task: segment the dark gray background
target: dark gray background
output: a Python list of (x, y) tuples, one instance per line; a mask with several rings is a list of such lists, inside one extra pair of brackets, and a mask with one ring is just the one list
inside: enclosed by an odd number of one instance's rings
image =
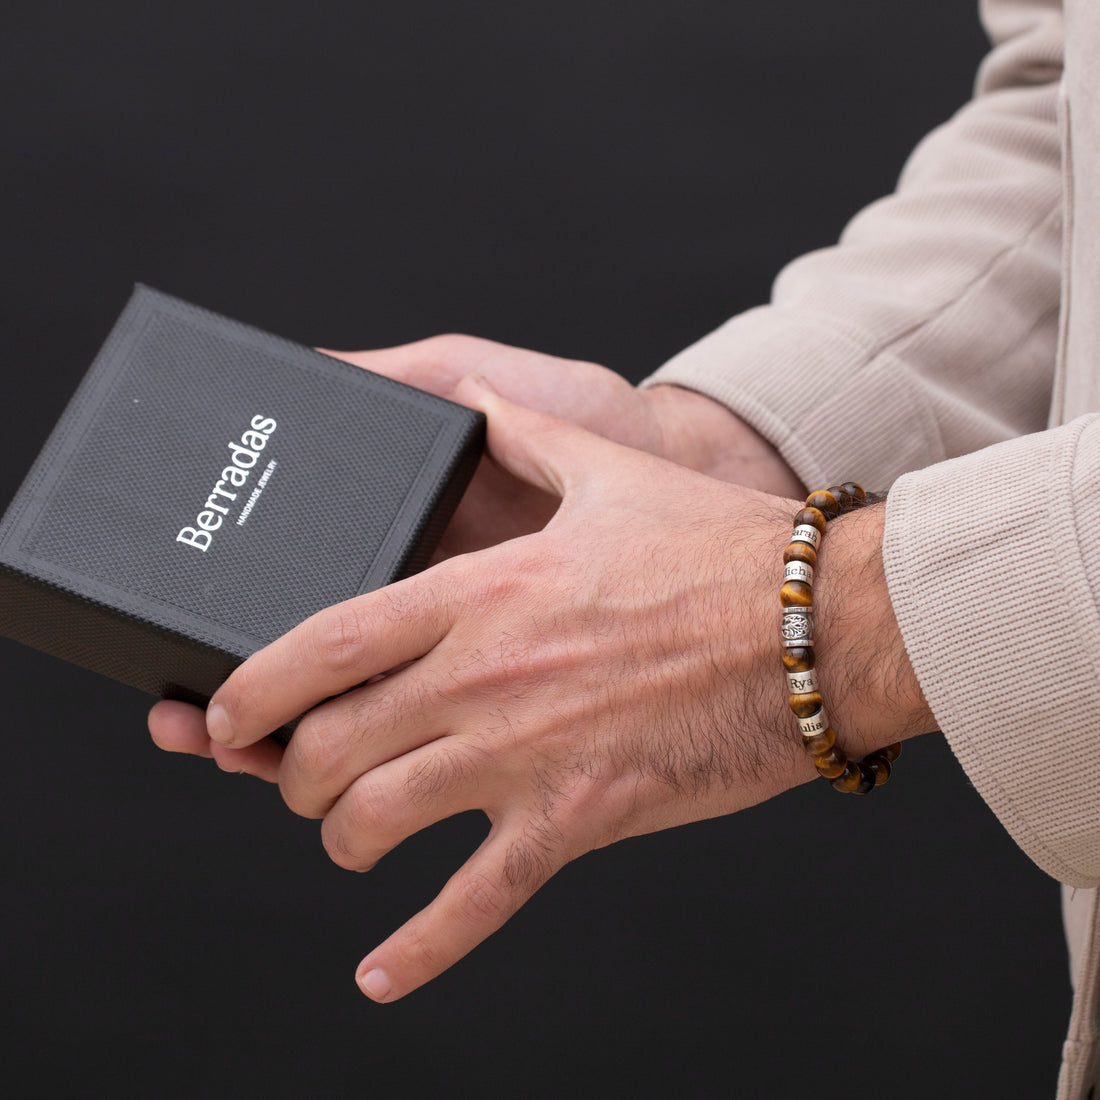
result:
[[(301, 341), (335, 347), (378, 346), (454, 329), (605, 363), (636, 379), (732, 313), (761, 301), (784, 259), (831, 241), (859, 205), (890, 189), (908, 148), (966, 97), (984, 42), (969, 0), (579, 2), (235, 3), (18, 3), (6, 6), (0, 54), (0, 235), (4, 268), (0, 487), (8, 498), (137, 279)], [(1055, 887), (1014, 848), (936, 736), (910, 746), (893, 783), (870, 800), (841, 799), (816, 784), (741, 815), (617, 845), (567, 867), (498, 935), (438, 981), (399, 1004), (378, 1008), (358, 994), (351, 977), (361, 955), (429, 898), (484, 833), (476, 815), (445, 823), (410, 841), (364, 878), (328, 864), (313, 824), (290, 816), (272, 789), (151, 748), (144, 731), (144, 697), (4, 642), (3, 989), (19, 1019), (3, 1033), (0, 1066), (22, 1095), (265, 1096), (492, 1096), (1027, 1097), (1051, 1094), (1068, 1003)]]

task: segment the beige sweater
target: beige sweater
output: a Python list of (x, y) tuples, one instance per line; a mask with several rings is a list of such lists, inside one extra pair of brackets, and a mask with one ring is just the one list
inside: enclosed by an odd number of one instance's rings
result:
[[(981, 7), (994, 47), (980, 70), (974, 100), (920, 144), (904, 170), (896, 193), (858, 214), (836, 247), (798, 259), (779, 275), (771, 304), (742, 314), (673, 359), (648, 381), (688, 386), (721, 401), (770, 438), (807, 485), (821, 485), (852, 477), (880, 489), (890, 486), (884, 551), (891, 594), (908, 650), (933, 713), (973, 783), (1023, 850), (1048, 873), (1078, 889), (1065, 908), (1077, 992), (1057, 1095), (1083, 1098), (1100, 1073), (1097, 1002), (1100, 949), (1095, 888), (1100, 881), (1100, 733), (1095, 724), (1095, 686), (1100, 680), (1100, 540), (1094, 530), (1100, 481), (1100, 136), (1100, 5), (1091, 0), (986, 0)], [(1008, 597), (1003, 614), (988, 615), (992, 578)]]

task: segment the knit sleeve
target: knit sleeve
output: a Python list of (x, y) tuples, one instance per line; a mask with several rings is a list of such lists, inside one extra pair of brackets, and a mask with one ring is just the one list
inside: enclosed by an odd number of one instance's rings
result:
[(901, 477), (888, 497), (884, 556), (891, 599), (909, 656), (931, 710), (974, 786), (1024, 851), (1049, 874), (1076, 887), (1100, 884), (1100, 736), (1096, 715), (1096, 686), (1100, 679), (1100, 580), (1100, 540), (1093, 529), (1100, 479), (1100, 415), (1088, 415), (1058, 429), (1021, 437)]
[(672, 359), (643, 384), (671, 383), (704, 393), (729, 407), (769, 439), (806, 484), (825, 484), (854, 475), (878, 489), (887, 488), (899, 474), (1046, 426), (1057, 338), (1061, 263), (1061, 182), (1058, 92), (1062, 69), (1062, 11), (1058, 0), (989, 0), (982, 12), (994, 46), (979, 72), (975, 97), (955, 117), (929, 135), (910, 156), (895, 193), (855, 216), (836, 246), (797, 259), (778, 276), (770, 303), (738, 316)]

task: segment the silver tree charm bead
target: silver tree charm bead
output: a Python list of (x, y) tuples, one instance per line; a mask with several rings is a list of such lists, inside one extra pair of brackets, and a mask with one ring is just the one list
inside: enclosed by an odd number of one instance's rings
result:
[(786, 648), (808, 647), (813, 645), (812, 620), (813, 609), (809, 607), (792, 606), (783, 609), (781, 629), (781, 638)]

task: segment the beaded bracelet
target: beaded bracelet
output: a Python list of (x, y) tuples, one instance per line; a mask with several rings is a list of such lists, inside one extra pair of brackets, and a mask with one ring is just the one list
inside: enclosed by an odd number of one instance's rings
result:
[(864, 795), (890, 778), (892, 764), (901, 755), (901, 743), (896, 743), (869, 754), (859, 761), (850, 761), (835, 740), (835, 735), (824, 714), (815, 671), (812, 627), (813, 605), (813, 575), (818, 549), (828, 521), (867, 502), (863, 487), (851, 482), (811, 494), (794, 518), (794, 531), (784, 554), (785, 572), (780, 597), (783, 608), (781, 634), (783, 646), (782, 662), (787, 674), (790, 693), (789, 704), (796, 717), (804, 746), (812, 755), (817, 770), (837, 791)]

